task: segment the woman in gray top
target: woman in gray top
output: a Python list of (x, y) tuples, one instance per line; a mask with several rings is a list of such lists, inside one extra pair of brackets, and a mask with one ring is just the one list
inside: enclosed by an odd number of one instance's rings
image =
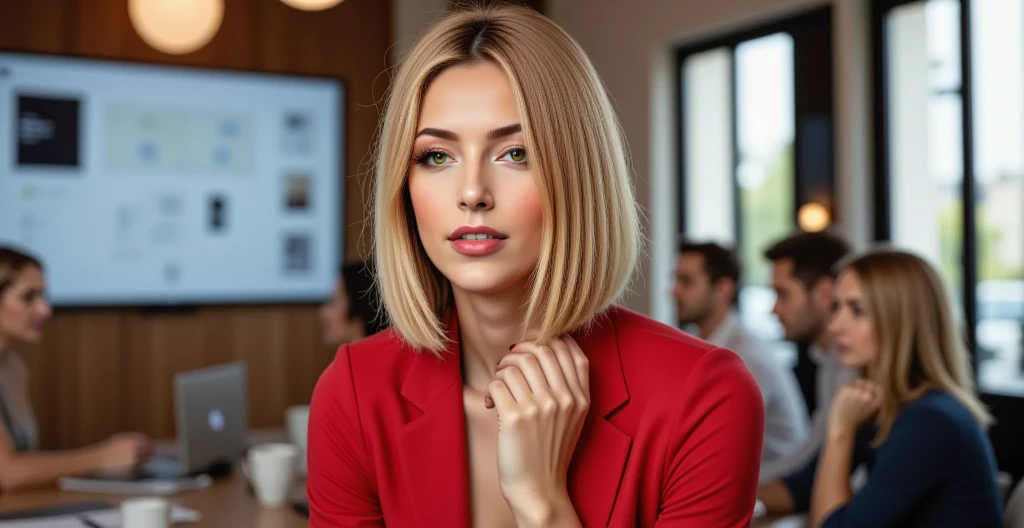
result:
[(149, 452), (149, 440), (142, 434), (119, 434), (97, 445), (74, 450), (46, 452), (37, 451), (38, 432), (28, 395), (28, 372), (25, 361), (12, 349), (14, 342), (36, 343), (42, 340), (44, 323), (51, 317), (51, 309), (44, 295), (45, 283), (42, 263), (32, 256), (12, 248), (0, 245), (0, 487), (3, 491), (51, 483), (62, 477), (83, 475), (101, 471), (117, 471), (133, 469), (143, 462)]

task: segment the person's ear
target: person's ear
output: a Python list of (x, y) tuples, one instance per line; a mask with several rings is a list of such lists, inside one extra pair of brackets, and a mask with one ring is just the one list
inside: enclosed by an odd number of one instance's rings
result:
[(832, 304), (834, 292), (835, 280), (828, 275), (817, 280), (812, 291), (813, 298), (816, 306), (820, 311), (827, 311)]
[(737, 283), (731, 279), (727, 278), (722, 278), (715, 283), (713, 287), (717, 303), (727, 306), (731, 305), (736, 294), (738, 287)]

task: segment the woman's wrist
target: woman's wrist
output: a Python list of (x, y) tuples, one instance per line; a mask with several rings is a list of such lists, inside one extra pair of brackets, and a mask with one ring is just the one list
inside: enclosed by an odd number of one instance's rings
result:
[(539, 492), (527, 495), (520, 499), (507, 500), (517, 524), (517, 528), (526, 528), (581, 527), (580, 523), (567, 491), (563, 488), (552, 492), (543, 493)]
[(109, 457), (105, 448), (105, 443), (100, 443), (91, 445), (83, 448), (78, 451), (80, 459), (84, 462), (81, 464), (88, 467), (87, 471), (103, 471), (108, 465), (108, 461)]
[(833, 424), (828, 427), (827, 436), (827, 441), (844, 442), (852, 441), (856, 434), (856, 430), (855, 429), (844, 424)]

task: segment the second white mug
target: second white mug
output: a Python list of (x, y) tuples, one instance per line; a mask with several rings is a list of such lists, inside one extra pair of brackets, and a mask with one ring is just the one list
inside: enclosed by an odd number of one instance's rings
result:
[(299, 448), (293, 444), (281, 443), (270, 443), (255, 446), (250, 449), (248, 457), (248, 471), (250, 480), (260, 504), (266, 507), (278, 507), (284, 505), (289, 498), (296, 478), (296, 464), (299, 454)]
[(121, 502), (122, 528), (169, 528), (171, 524), (171, 516), (170, 505), (166, 500), (159, 498), (133, 498)]

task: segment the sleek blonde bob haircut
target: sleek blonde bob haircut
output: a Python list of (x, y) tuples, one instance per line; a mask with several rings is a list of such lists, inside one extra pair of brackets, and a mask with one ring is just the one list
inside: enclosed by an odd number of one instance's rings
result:
[(538, 328), (540, 343), (580, 328), (618, 299), (628, 286), (641, 250), (639, 220), (621, 130), (602, 81), (581, 47), (563, 29), (532, 9), (510, 5), (464, 8), (448, 15), (422, 35), (406, 57), (393, 82), (379, 138), (375, 170), (374, 239), (381, 299), (395, 329), (410, 346), (439, 354), (447, 347), (446, 319), (453, 305), (449, 281), (433, 266), (419, 241), (407, 183), (422, 98), (432, 78), (446, 68), (489, 62), (501, 68), (512, 86), (531, 164), (543, 203), (543, 242), (536, 268), (531, 276), (526, 308), (526, 327)]
[(983, 428), (991, 424), (992, 418), (975, 394), (969, 356), (958, 331), (959, 325), (943, 282), (937, 271), (922, 258), (906, 252), (890, 249), (880, 249), (856, 257), (841, 266), (842, 272), (851, 272), (859, 281), (875, 339), (878, 353), (866, 370), (867, 377), (881, 386), (884, 396), (876, 421), (878, 429), (874, 444), (879, 445), (887, 438), (901, 409), (930, 390), (946, 392), (957, 399), (968, 409)]

